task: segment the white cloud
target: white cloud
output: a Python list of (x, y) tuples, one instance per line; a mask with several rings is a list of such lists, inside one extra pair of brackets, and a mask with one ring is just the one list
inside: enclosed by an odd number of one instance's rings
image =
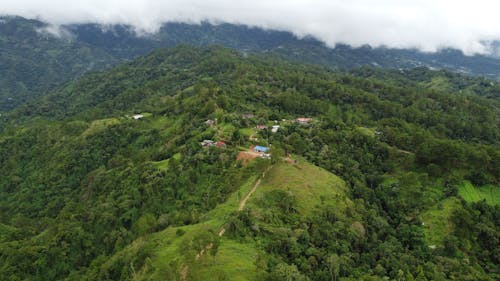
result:
[(333, 46), (337, 43), (345, 43), (355, 46), (366, 44), (373, 46), (384, 46), (402, 48), (418, 48), (424, 51), (434, 51), (447, 46), (460, 49), (469, 54), (490, 52), (490, 48), (487, 42), (500, 39), (500, 18), (497, 14), (500, 9), (500, 0), (477, 0), (473, 1), (457, 0), (257, 0), (249, 1), (227, 0), (63, 0), (3, 0), (0, 4), (0, 14), (18, 15), (29, 18), (38, 18), (54, 25), (92, 22), (104, 24), (130, 24), (139, 32), (156, 32), (162, 23), (170, 21), (196, 23), (206, 20), (214, 23), (223, 22), (243, 24), (265, 28), (290, 31), (299, 36), (311, 35), (323, 41), (329, 46)]

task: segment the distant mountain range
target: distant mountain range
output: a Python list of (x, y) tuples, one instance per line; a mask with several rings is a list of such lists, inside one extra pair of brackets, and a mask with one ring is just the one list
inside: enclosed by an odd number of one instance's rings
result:
[(56, 36), (47, 31), (49, 26), (37, 20), (30, 20), (18, 17), (2, 17), (0, 23), (0, 111), (11, 109), (31, 98), (42, 95), (52, 89), (89, 71), (102, 69), (123, 61), (129, 60), (148, 53), (155, 49), (186, 44), (198, 46), (219, 45), (250, 53), (258, 53), (278, 57), (292, 61), (323, 65), (335, 69), (351, 69), (366, 65), (385, 68), (408, 68), (423, 67), (446, 69), (465, 74), (483, 76), (494, 79), (500, 79), (500, 58), (494, 55), (488, 56), (466, 56), (458, 50), (447, 49), (436, 53), (423, 53), (416, 50), (362, 47), (356, 49), (346, 45), (339, 45), (333, 50), (314, 38), (298, 38), (289, 32), (273, 31), (228, 24), (213, 25), (208, 23), (197, 25), (174, 23), (165, 24), (157, 34), (137, 37), (130, 27), (120, 25), (104, 27), (94, 24), (85, 24), (62, 26), (62, 36)]

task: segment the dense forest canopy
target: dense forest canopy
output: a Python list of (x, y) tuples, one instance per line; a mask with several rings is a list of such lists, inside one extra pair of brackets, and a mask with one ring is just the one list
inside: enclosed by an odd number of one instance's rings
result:
[[(500, 113), (497, 82), (425, 69), (398, 71), (363, 68), (348, 73), (315, 66), (291, 63), (270, 56), (260, 57), (218, 47), (198, 48), (183, 45), (172, 49), (163, 49), (103, 72), (90, 73), (2, 116), (0, 142), (0, 274), (2, 280), (497, 280), (500, 276), (500, 191)], [(254, 144), (270, 148), (271, 157), (252, 157)]]
[(396, 68), (411, 69), (415, 67), (428, 67), (487, 77), (499, 80), (500, 59), (489, 56), (465, 56), (461, 51), (446, 49), (436, 53), (423, 53), (415, 50), (362, 47), (356, 48), (341, 44), (332, 49), (313, 38), (298, 38), (291, 33), (253, 28), (241, 25), (202, 23), (198, 25), (194, 24), (168, 23), (162, 26), (158, 33), (138, 36), (131, 27), (122, 25), (102, 26), (95, 24), (76, 24), (59, 27), (50, 25), (37, 20), (2, 16), (0, 22), (0, 111), (8, 111), (24, 103), (47, 93), (87, 72), (105, 69), (118, 63), (134, 59), (158, 48), (172, 47), (184, 44), (199, 46), (218, 45), (236, 49), (247, 53), (269, 55), (296, 62), (317, 64), (334, 69), (350, 69), (368, 65), (383, 68)]

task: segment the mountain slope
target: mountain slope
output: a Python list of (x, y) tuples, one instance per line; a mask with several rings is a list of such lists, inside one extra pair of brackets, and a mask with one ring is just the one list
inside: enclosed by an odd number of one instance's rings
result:
[(404, 50), (366, 47), (356, 48), (340, 45), (333, 49), (327, 47), (320, 42), (311, 38), (299, 39), (287, 32), (271, 31), (228, 24), (214, 25), (204, 23), (197, 25), (170, 23), (163, 26), (158, 34), (137, 37), (128, 26), (104, 27), (92, 24), (63, 26), (59, 32), (63, 37), (58, 37), (43, 31), (55, 29), (38, 21), (9, 16), (0, 20), (0, 35), (3, 43), (0, 50), (0, 110), (12, 109), (27, 100), (41, 95), (89, 71), (102, 69), (108, 66), (144, 55), (157, 48), (188, 44), (198, 46), (220, 45), (246, 52), (262, 54), (298, 62), (316, 64), (336, 69), (349, 69), (367, 65), (389, 68), (411, 68), (424, 66), (434, 68), (442, 68), (457, 72), (497, 79), (500, 74), (500, 60), (494, 57), (480, 56), (464, 56), (460, 51), (446, 50), (436, 53), (423, 53), (413, 50)]
[(102, 68), (117, 62), (113, 57), (74, 38), (58, 38), (50, 34), (42, 32), (44, 25), (38, 21), (15, 18), (4, 18), (0, 24), (0, 81), (0, 110), (4, 111), (13, 108), (29, 99), (42, 95), (46, 92), (89, 71)]
[[(438, 91), (416, 83), (402, 84), (405, 73), (364, 78), (323, 68), (243, 54), (228, 49), (180, 46), (172, 49), (160, 50), (104, 72), (89, 74), (2, 117), (0, 144), (0, 275), (10, 280), (124, 280), (155, 278), (171, 280), (182, 279), (184, 270), (191, 279), (219, 276), (222, 280), (241, 266), (240, 278), (254, 277), (258, 280), (330, 280), (334, 278), (381, 280), (403, 278), (496, 280), (498, 276), (498, 206), (491, 201), (468, 203), (457, 190), (469, 180), (473, 188), (498, 187), (500, 171), (499, 130), (499, 108), (489, 99), (478, 94), (449, 92), (446, 88)], [(449, 224), (428, 229), (421, 222), (438, 217), (449, 219)], [(256, 145), (270, 146), (271, 159), (262, 158), (251, 148)], [(456, 202), (453, 209), (440, 210), (439, 203)], [(255, 187), (242, 211), (238, 211), (240, 202)], [(257, 186), (258, 177), (272, 166)], [(275, 133), (269, 129), (280, 125)], [(222, 227), (225, 235), (218, 236)]]
[[(276, 200), (275, 196), (286, 193), (294, 199), (293, 206), (297, 206), (296, 215), (304, 223), (312, 223), (311, 215), (328, 205), (340, 213), (354, 204), (346, 196), (346, 187), (344, 181), (327, 172), (302, 160), (298, 164), (282, 163), (270, 166), (257, 182), (254, 176), (238, 190), (234, 192), (228, 200), (203, 216), (202, 221), (198, 224), (182, 227), (168, 228), (155, 234), (146, 241), (142, 239), (136, 241), (105, 263), (99, 271), (101, 275), (111, 276), (113, 268), (119, 263), (128, 263), (128, 259), (133, 259), (141, 249), (154, 249), (150, 260), (140, 262), (143, 266), (136, 266), (134, 278), (138, 280), (162, 280), (167, 276), (174, 280), (184, 278), (188, 280), (201, 280), (230, 278), (232, 280), (254, 280), (260, 275), (258, 265), (265, 264), (268, 257), (255, 246), (252, 240), (242, 240), (238, 237), (245, 226), (238, 224), (237, 217), (251, 214), (257, 218), (253, 226), (263, 237), (265, 232), (278, 232), (281, 226), (264, 218), (270, 214), (281, 215), (279, 209), (273, 209), (272, 200)], [(240, 209), (244, 194), (250, 195), (248, 204)], [(252, 187), (256, 188), (255, 192), (251, 193)]]

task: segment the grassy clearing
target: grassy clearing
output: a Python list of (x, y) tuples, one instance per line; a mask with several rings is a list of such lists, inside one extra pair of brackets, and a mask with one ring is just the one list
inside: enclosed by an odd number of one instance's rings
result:
[(223, 238), (217, 254), (215, 257), (208, 255), (203, 257), (201, 263), (201, 269), (196, 273), (200, 280), (219, 280), (222, 278), (228, 278), (224, 280), (244, 281), (254, 279), (257, 272), (255, 261), (257, 257), (257, 250), (252, 245), (240, 243), (233, 240)]
[(437, 76), (439, 77), (433, 77), (430, 82), (425, 83), (421, 83), (427, 88), (441, 91), (445, 90), (449, 92), (453, 92), (453, 88), (448, 80), (444, 77)]
[(356, 130), (360, 133), (366, 136), (371, 137), (375, 137), (375, 130), (371, 128), (361, 127), (356, 127)]
[(159, 117), (155, 117), (148, 120), (152, 128), (160, 130), (165, 129), (169, 124), (169, 119), (163, 116), (157, 116)]
[(102, 119), (93, 121), (87, 129), (83, 132), (83, 136), (86, 136), (94, 134), (106, 129), (110, 126), (121, 123), (119, 122), (121, 121), (117, 118), (110, 118), (106, 119)]
[(454, 197), (450, 197), (442, 201), (423, 213), (420, 218), (424, 224), (424, 230), (426, 242), (430, 245), (437, 245), (435, 246), (443, 245), (443, 242), (446, 237), (452, 230), (453, 226), (450, 220), (452, 214), (454, 210), (460, 207), (460, 202), (458, 198)]
[(156, 165), (157, 168), (163, 170), (168, 170), (171, 159), (174, 159), (179, 160), (181, 156), (181, 154), (179, 153), (175, 153), (171, 158), (160, 161), (152, 161), (153, 164)]
[(496, 205), (500, 204), (500, 188), (496, 186), (490, 185), (479, 187), (474, 187), (469, 181), (465, 181), (459, 189), (459, 194), (462, 198), (468, 202), (477, 202), (485, 199), (487, 203), (491, 205)]
[(244, 129), (240, 129), (239, 132), (243, 135), (247, 137), (247, 138), (254, 133), (254, 130), (251, 128), (242, 128)]
[(170, 159), (167, 159), (165, 160), (152, 162), (158, 169), (163, 170), (168, 170), (169, 166)]
[(341, 179), (325, 170), (309, 163), (302, 159), (299, 159), (298, 164), (288, 164), (282, 163), (274, 167), (263, 180), (261, 185), (252, 198), (249, 200), (250, 204), (257, 199), (262, 198), (266, 192), (276, 189), (284, 190), (292, 193), (297, 200), (298, 210), (301, 214), (309, 214), (317, 206), (324, 202), (328, 203), (333, 203), (337, 206), (344, 207), (350, 202), (345, 195), (347, 188)]

